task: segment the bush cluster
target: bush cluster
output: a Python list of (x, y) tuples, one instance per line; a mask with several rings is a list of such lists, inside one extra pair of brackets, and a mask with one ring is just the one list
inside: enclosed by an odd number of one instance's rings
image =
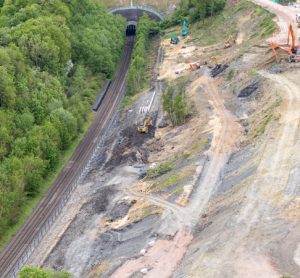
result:
[(141, 90), (145, 80), (146, 75), (145, 73), (146, 63), (147, 65), (146, 53), (149, 44), (150, 38), (159, 32), (159, 27), (157, 23), (149, 18), (145, 13), (140, 19), (138, 23), (137, 30), (136, 41), (132, 56), (132, 59), (129, 68), (127, 80), (127, 95), (133, 95)]
[(204, 20), (205, 18), (213, 16), (219, 13), (224, 9), (227, 0), (181, 0), (180, 4), (178, 8), (171, 17), (165, 20), (160, 24), (163, 29), (177, 25), (182, 24), (182, 20), (186, 17), (190, 23), (193, 23), (200, 20)]
[(167, 113), (170, 120), (173, 126), (176, 126), (184, 124), (186, 119), (189, 114), (188, 110), (188, 106), (185, 97), (185, 81), (186, 80), (182, 79), (178, 82), (173, 84), (168, 84), (166, 89), (163, 94), (163, 110)]

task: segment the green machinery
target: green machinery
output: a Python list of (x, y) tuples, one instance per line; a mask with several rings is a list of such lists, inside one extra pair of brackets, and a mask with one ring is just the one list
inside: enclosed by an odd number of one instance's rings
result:
[(176, 34), (172, 34), (171, 37), (171, 44), (178, 44), (179, 42), (179, 38)]
[(182, 35), (183, 37), (187, 36), (188, 32), (188, 24), (187, 19), (184, 19), (183, 24)]

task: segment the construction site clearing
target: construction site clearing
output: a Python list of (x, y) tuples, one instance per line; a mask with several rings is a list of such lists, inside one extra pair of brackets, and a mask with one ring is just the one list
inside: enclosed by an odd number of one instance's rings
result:
[[(226, 20), (218, 32), (223, 32), (227, 24), (235, 24), (237, 33), (222, 37), (217, 42), (203, 46), (199, 44), (191, 31), (182, 38), (182, 33), (161, 40), (156, 50), (157, 56), (153, 57), (153, 77), (148, 89), (141, 93), (130, 107), (119, 111), (102, 147), (92, 164), (92, 168), (86, 181), (77, 188), (63, 212), (29, 260), (30, 265), (68, 270), (76, 277), (263, 277), (279, 278), (284, 274), (299, 278), (300, 268), (300, 129), (300, 93), (299, 64), (288, 61), (298, 61), (297, 39), (292, 26), (284, 30), (278, 30), (275, 36), (266, 39), (259, 33), (261, 14), (256, 12), (256, 6), (248, 4), (245, 9), (238, 9), (239, 2), (228, 1), (227, 14), (234, 8), (238, 11)], [(168, 83), (177, 86), (183, 82), (189, 113), (183, 125), (173, 126), (162, 106), (162, 97)], [(276, 39), (285, 35), (290, 38), (285, 45)], [(169, 34), (174, 34), (176, 30), (171, 29)]]

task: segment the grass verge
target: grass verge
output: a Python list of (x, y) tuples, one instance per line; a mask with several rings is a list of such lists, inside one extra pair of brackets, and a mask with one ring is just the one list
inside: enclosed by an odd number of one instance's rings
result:
[(149, 170), (148, 170), (147, 174), (147, 178), (155, 178), (160, 176), (164, 174), (165, 174), (173, 169), (174, 165), (172, 161), (167, 161), (159, 164), (153, 168)]
[(249, 140), (253, 139), (252, 140), (264, 134), (268, 124), (270, 123), (272, 119), (274, 114), (275, 108), (279, 106), (281, 102), (281, 99), (278, 99), (266, 109), (262, 112), (262, 116), (259, 121), (255, 126), (255, 128), (251, 131)]
[(151, 187), (151, 191), (152, 191), (156, 192), (165, 190), (174, 185), (179, 184), (188, 180), (193, 174), (195, 170), (195, 166), (193, 165), (189, 165), (185, 167), (174, 173), (170, 175), (158, 182), (153, 184)]
[(151, 39), (149, 46), (147, 50), (147, 55), (146, 59), (147, 61), (147, 65), (145, 68), (145, 80), (142, 88), (139, 93), (132, 95), (125, 95), (125, 97), (121, 105), (121, 110), (125, 111), (124, 110), (128, 109), (136, 102), (140, 95), (140, 93), (145, 92), (149, 87), (152, 75), (152, 73), (156, 63), (157, 53), (157, 51), (160, 45), (160, 36), (158, 35)]

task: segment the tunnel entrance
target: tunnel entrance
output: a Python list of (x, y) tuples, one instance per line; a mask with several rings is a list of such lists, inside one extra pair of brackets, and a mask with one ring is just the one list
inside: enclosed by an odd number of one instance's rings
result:
[(132, 24), (131, 24), (127, 26), (126, 32), (126, 36), (135, 36), (136, 32), (136, 25)]

